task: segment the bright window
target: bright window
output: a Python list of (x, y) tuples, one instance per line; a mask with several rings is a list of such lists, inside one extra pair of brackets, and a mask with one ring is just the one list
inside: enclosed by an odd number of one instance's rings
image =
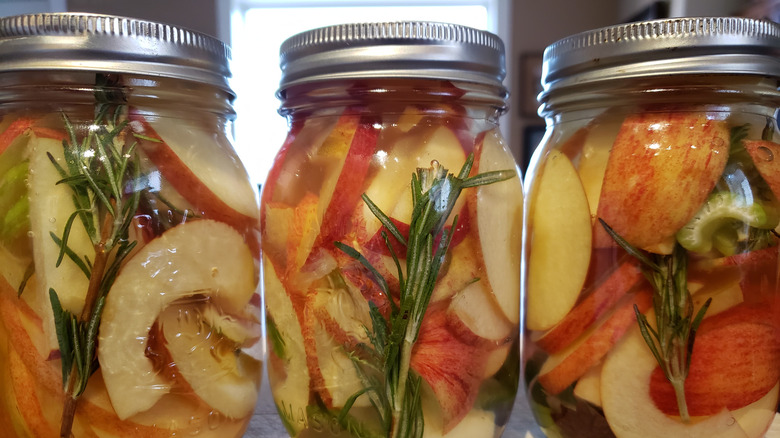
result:
[(370, 0), (366, 1), (344, 0), (295, 0), (277, 1), (255, 0), (231, 0), (229, 7), (229, 38), (233, 51), (233, 87), (237, 94), (236, 109), (239, 115), (235, 125), (236, 147), (254, 182), (263, 183), (276, 153), (286, 136), (287, 122), (277, 111), (280, 104), (275, 95), (281, 75), (278, 63), (279, 48), (285, 39), (299, 32), (328, 25), (356, 22), (376, 22), (410, 20), (449, 22), (486, 30), (499, 34), (500, 4), (506, 0), (416, 0)]

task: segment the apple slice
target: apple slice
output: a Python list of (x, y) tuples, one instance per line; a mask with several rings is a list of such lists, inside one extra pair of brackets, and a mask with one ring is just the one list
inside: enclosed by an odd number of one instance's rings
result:
[(21, 412), (26, 428), (30, 431), (28, 436), (45, 437), (50, 437), (57, 436), (57, 423), (52, 423), (47, 420), (44, 410), (42, 408), (40, 396), (37, 386), (33, 377), (24, 365), (14, 348), (10, 348), (8, 356), (8, 368), (10, 373), (12, 386), (5, 389), (12, 391), (15, 399), (14, 405)]
[(632, 326), (636, 324), (635, 305), (641, 313), (652, 306), (652, 294), (649, 284), (634, 294), (624, 297), (612, 313), (605, 316), (602, 321), (588, 331), (576, 342), (564, 350), (549, 357), (544, 363), (539, 372), (539, 382), (550, 394), (557, 394), (563, 391), (601, 361)]
[[(458, 244), (450, 247), (449, 252), (450, 265), (446, 265), (446, 270), (440, 276), (435, 285), (430, 302), (438, 302), (452, 297), (454, 293), (463, 289), (469, 284), (485, 275), (483, 263), (479, 256), (479, 243), (473, 235), (469, 234)], [(492, 294), (489, 290), (487, 293)]]
[(151, 328), (160, 313), (170, 304), (178, 299), (196, 295), (206, 295), (226, 313), (242, 316), (256, 288), (253, 256), (244, 239), (237, 231), (224, 223), (211, 220), (195, 220), (174, 227), (148, 243), (125, 263), (108, 294), (100, 326), (97, 354), (111, 401), (119, 418), (124, 419), (150, 408), (171, 388), (171, 382), (164, 380), (154, 368), (152, 361), (144, 355)]
[(442, 306), (431, 306), (424, 316), (417, 341), (414, 345), (411, 360), (411, 368), (424, 379), (434, 393), (442, 414), (442, 429), (445, 435), (454, 427), (471, 411), (481, 384), (485, 366), (486, 350), (482, 347), (465, 343), (448, 329), (446, 308)]
[[(780, 379), (780, 330), (773, 325), (772, 314), (765, 306), (747, 305), (743, 304), (711, 317), (705, 318), (698, 330), (692, 353), (688, 376), (685, 382), (685, 391), (688, 410), (691, 416), (705, 416), (714, 415), (724, 409), (735, 410), (751, 404), (763, 397)], [(649, 391), (657, 408), (668, 415), (679, 413), (673, 389), (659, 367), (652, 373)]]
[(138, 108), (130, 111), (128, 118), (139, 148), (154, 164), (170, 184), (206, 218), (225, 222), (243, 233), (258, 227), (259, 213), (256, 194), (250, 182), (246, 171), (239, 161), (226, 137), (214, 135), (210, 130), (204, 129), (202, 121), (190, 119), (150, 116), (144, 114), (155, 114)]
[(469, 203), (471, 225), (476, 224), (485, 271), (488, 289), (508, 320), (513, 324), (519, 324), (520, 292), (520, 266), (523, 200), (523, 193), (520, 181), (520, 172), (511, 154), (496, 129), (484, 133), (482, 141), (478, 144), (474, 166), (479, 173), (503, 170), (515, 170), (517, 174), (514, 178), (496, 183), (477, 187), (474, 191), (474, 201)]
[[(727, 123), (713, 115), (697, 112), (646, 112), (629, 115), (623, 123), (612, 148), (605, 173), (597, 215), (633, 246), (654, 252), (670, 253), (674, 243), (674, 236), (681, 227), (689, 222), (709, 195), (723, 171), (728, 158), (730, 135)], [(596, 227), (596, 246), (601, 247), (615, 245), (611, 238), (597, 222)]]
[[(339, 164), (331, 166), (335, 169), (327, 176), (320, 190), (320, 225), (318, 240), (319, 244), (331, 249), (333, 243), (346, 235), (351, 224), (350, 218), (361, 199), (370, 163), (376, 149), (379, 132), (369, 118), (359, 118), (355, 116), (341, 116), (350, 120), (342, 132), (340, 122), (319, 150), (313, 160), (334, 160)], [(357, 125), (352, 126), (352, 119)]]
[[(296, 427), (296, 433), (304, 426), (294, 419), (301, 419), (309, 400), (309, 386), (310, 380), (304, 348), (304, 339), (301, 328), (302, 324), (290, 298), (273, 265), (268, 258), (264, 256), (263, 263), (265, 308), (270, 323), (274, 328), (274, 334), (268, 336), (269, 354), (268, 374), (273, 396), (280, 414)], [(274, 342), (276, 334), (279, 342)]]
[(157, 318), (165, 339), (165, 345), (177, 370), (193, 390), (204, 402), (229, 418), (242, 418), (251, 413), (256, 403), (259, 389), (260, 363), (240, 351), (239, 344), (225, 336), (222, 330), (207, 323), (205, 317), (206, 309), (214, 307), (209, 305), (173, 305), (165, 309)]
[[(591, 251), (591, 219), (586, 195), (576, 170), (568, 158), (559, 151), (553, 149), (547, 156), (543, 170), (533, 191), (530, 233), (528, 237), (531, 249), (528, 263), (527, 308), (526, 327), (531, 330), (547, 330), (561, 321), (575, 305), (587, 276)], [(491, 248), (483, 246), (487, 252), (492, 252)]]
[(596, 220), (599, 201), (610, 151), (620, 129), (621, 121), (613, 118), (595, 119), (595, 124), (589, 128), (579, 156), (578, 171), (588, 202), (592, 218)]
[(583, 375), (578, 379), (573, 390), (574, 395), (596, 406), (601, 406), (601, 396), (600, 392), (601, 378), (601, 366), (598, 365), (591, 368)]
[[(686, 424), (673, 417), (668, 416), (658, 409), (650, 396), (649, 385), (652, 373), (658, 364), (648, 347), (637, 326), (630, 330), (619, 344), (608, 355), (603, 365), (601, 379), (601, 391), (602, 407), (606, 418), (612, 430), (618, 438), (661, 438), (691, 436), (714, 437), (739, 437), (743, 438), (747, 436), (737, 422), (732, 413), (725, 409), (712, 416)], [(651, 322), (655, 317), (650, 311), (646, 318)]]
[[(49, 290), (55, 290), (63, 308), (75, 315), (81, 314), (89, 282), (89, 274), (85, 272), (68, 257), (64, 257), (60, 265), (56, 266), (60, 255), (60, 248), (51, 235), (61, 239), (70, 216), (75, 210), (72, 191), (67, 184), (57, 184), (62, 178), (52, 161), (67, 169), (62, 140), (43, 138), (32, 135), (28, 145), (30, 151), (29, 174), (29, 212), (31, 232), (34, 237), (32, 242), (38, 286), (35, 291), (39, 302), (50, 303)], [(80, 257), (95, 260), (94, 246), (81, 221), (75, 220), (68, 236), (68, 247)], [(51, 350), (59, 349), (51, 306), (44, 306), (46, 313), (42, 316), (45, 331), (49, 340)]]
[(569, 345), (604, 314), (612, 310), (614, 306), (622, 297), (636, 286), (644, 282), (644, 276), (634, 260), (624, 257), (617, 268), (613, 272), (609, 273), (607, 278), (599, 283), (555, 326), (535, 340), (535, 344), (549, 353), (557, 353)]
[[(407, 224), (411, 221), (412, 210), (414, 206), (411, 193), (411, 178), (418, 168), (429, 168), (434, 159), (451, 173), (457, 173), (466, 161), (466, 154), (455, 132), (447, 126), (437, 126), (432, 131), (427, 129), (415, 136), (416, 142), (411, 142), (398, 145), (398, 156), (408, 156), (407, 166), (399, 170), (395, 176), (384, 182), (384, 187), (377, 184), (371, 184), (378, 190), (400, 190), (400, 196), (390, 210), (383, 210), (392, 217)], [(457, 201), (453, 208), (453, 212), (460, 212), (466, 198), (462, 196)], [(449, 223), (453, 220), (451, 216)]]
[(458, 335), (466, 342), (481, 344), (486, 343), (490, 346), (496, 347), (506, 343), (512, 339), (516, 325), (510, 322), (492, 298), (483, 280), (478, 280), (471, 283), (453, 296), (450, 302), (448, 310), (449, 324)]
[(778, 435), (769, 430), (777, 413), (778, 398), (780, 397), (780, 383), (777, 383), (769, 392), (756, 402), (742, 408), (732, 411), (732, 413), (741, 427), (750, 438), (773, 437)]

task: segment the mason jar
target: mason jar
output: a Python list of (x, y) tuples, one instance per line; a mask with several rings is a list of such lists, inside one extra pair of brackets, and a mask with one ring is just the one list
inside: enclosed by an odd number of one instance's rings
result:
[(291, 436), (422, 436), (423, 428), (427, 436), (499, 436), (508, 420), (519, 380), (519, 284), (522, 193), (518, 168), (499, 130), (498, 118), (507, 108), (503, 43), (493, 34), (457, 25), (423, 22), (343, 24), (313, 30), (290, 37), (281, 47), (281, 113), (289, 120), (290, 132), (279, 152), (262, 191), (261, 213), (269, 384), (282, 421)]
[(528, 398), (536, 419), (550, 437), (763, 437), (775, 418), (780, 384), (780, 306), (777, 271), (780, 182), (780, 143), (776, 117), (780, 96), (780, 27), (775, 23), (732, 17), (728, 18), (684, 18), (622, 24), (566, 37), (546, 48), (540, 113), (547, 119), (547, 134), (534, 154), (526, 181), (527, 199), (524, 227), (524, 375)]
[(229, 48), (213, 38), (170, 25), (122, 17), (68, 13), (15, 16), (0, 19), (0, 381), (0, 428), (5, 436), (241, 436), (253, 412), (258, 393), (262, 355), (259, 283), (260, 256), (258, 196), (231, 146), (230, 128), (235, 116), (232, 106), (234, 94), (228, 85)]

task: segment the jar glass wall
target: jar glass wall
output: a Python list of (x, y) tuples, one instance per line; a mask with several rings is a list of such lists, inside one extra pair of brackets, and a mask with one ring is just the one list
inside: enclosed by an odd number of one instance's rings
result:
[[(519, 263), (522, 193), (517, 166), (498, 130), (497, 117), (503, 110), (503, 92), (499, 80), (489, 84), (437, 79), (436, 75), (405, 78), (373, 77), (357, 73), (355, 78), (324, 80), (282, 88), (283, 110), (290, 120), (290, 133), (276, 159), (263, 190), (261, 210), (266, 312), (269, 344), (269, 384), (283, 422), (291, 436), (421, 436), (423, 426), (426, 434), (499, 436), (508, 419), (518, 384)], [(385, 41), (364, 50), (380, 50)]]
[[(49, 69), (18, 70), (0, 61), (0, 248), (0, 386), (4, 395), (0, 405), (0, 428), (10, 436), (169, 436), (185, 434), (204, 436), (241, 436), (249, 423), (258, 395), (261, 372), (259, 212), (255, 192), (231, 145), (232, 93), (206, 82), (126, 71), (120, 61), (110, 72), (87, 68), (59, 71), (54, 61)], [(0, 36), (0, 51), (5, 51), (15, 36)]]
[[(727, 63), (708, 70), (688, 58), (688, 74), (596, 77), (601, 70), (592, 64), (576, 73), (552, 78), (543, 101), (549, 131), (533, 158), (527, 179), (524, 258), (525, 330), (523, 358), (528, 399), (538, 422), (550, 437), (764, 436), (776, 414), (780, 384), (779, 298), (777, 272), (779, 208), (777, 178), (780, 170), (774, 165), (780, 139), (775, 116), (780, 100), (777, 71), (769, 54), (780, 47), (772, 35), (764, 40), (755, 71), (738, 73)], [(717, 42), (699, 42), (695, 56), (708, 51), (714, 57), (729, 51)], [(622, 58), (627, 72), (643, 60), (644, 47), (635, 47), (635, 56)], [(670, 50), (656, 56), (671, 61), (694, 53)], [(668, 33), (697, 26), (688, 20)], [(679, 31), (680, 45), (691, 35)], [(573, 61), (569, 52), (558, 67)], [(767, 25), (767, 34), (776, 35), (776, 29)], [(755, 29), (750, 22), (738, 29)], [(564, 70), (551, 69), (550, 78)], [(618, 68), (607, 58), (603, 65)], [(580, 74), (581, 86), (572, 86)]]

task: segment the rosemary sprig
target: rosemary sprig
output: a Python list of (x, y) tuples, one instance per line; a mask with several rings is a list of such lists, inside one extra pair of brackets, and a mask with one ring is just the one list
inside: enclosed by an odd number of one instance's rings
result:
[[(95, 119), (88, 132), (81, 137), (66, 115), (62, 116), (67, 135), (63, 143), (66, 167), (60, 166), (50, 154), (49, 158), (62, 178), (56, 184), (65, 184), (71, 189), (74, 208), (60, 237), (52, 233), (51, 238), (61, 251), (56, 266), (60, 265), (66, 258), (77, 265), (89, 280), (83, 311), (77, 316), (62, 308), (55, 289), (49, 289), (59, 347), (61, 352), (63, 384), (66, 394), (60, 433), (63, 438), (70, 436), (78, 397), (84, 392), (89, 378), (99, 365), (96, 358), (97, 334), (105, 299), (117, 275), (122, 262), (137, 243), (128, 239), (128, 230), (139, 202), (140, 191), (124, 192), (128, 181), (139, 176), (134, 153), (134, 144), (126, 144), (124, 132), (127, 122), (118, 122), (125, 110), (124, 106), (113, 107), (105, 104), (98, 104)], [(83, 226), (95, 250), (94, 261), (86, 255), (77, 253), (67, 244), (74, 226)]]
[[(405, 274), (384, 230), (382, 235), (396, 265), (400, 286), (398, 305), (391, 299), (391, 310), (389, 318), (385, 318), (374, 303), (369, 303), (373, 330), (366, 329), (371, 345), (364, 348), (372, 349), (379, 362), (375, 367), (381, 371), (384, 383), (362, 371), (366, 362), (352, 359), (363, 379), (365, 389), (355, 394), (345, 406), (339, 418), (344, 419), (354, 399), (366, 393), (380, 417), (389, 437), (400, 438), (421, 437), (424, 429), (421, 402), (421, 378), (410, 367), (413, 347), (417, 339), (440, 269), (444, 262), (457, 221), (456, 215), (451, 229), (444, 228), (463, 189), (499, 182), (516, 176), (514, 170), (487, 172), (469, 178), (474, 158), (471, 153), (456, 177), (434, 160), (427, 169), (418, 168), (411, 181), (413, 209), (408, 240), (402, 234), (389, 218), (364, 193), (363, 200), (392, 236), (407, 247)], [(391, 297), (386, 281), (364, 256), (353, 248), (340, 242), (335, 242), (336, 247), (355, 259), (369, 270), (386, 296)]]
[(693, 304), (690, 293), (687, 288), (687, 252), (677, 243), (671, 255), (662, 255), (643, 252), (633, 246), (620, 236), (600, 218), (601, 224), (616, 243), (641, 263), (644, 274), (654, 288), (653, 303), (655, 315), (655, 330), (648, 322), (647, 318), (633, 305), (641, 334), (674, 390), (681, 420), (686, 423), (690, 421), (685, 395), (684, 384), (688, 375), (696, 332), (711, 302), (710, 297), (693, 317)]

